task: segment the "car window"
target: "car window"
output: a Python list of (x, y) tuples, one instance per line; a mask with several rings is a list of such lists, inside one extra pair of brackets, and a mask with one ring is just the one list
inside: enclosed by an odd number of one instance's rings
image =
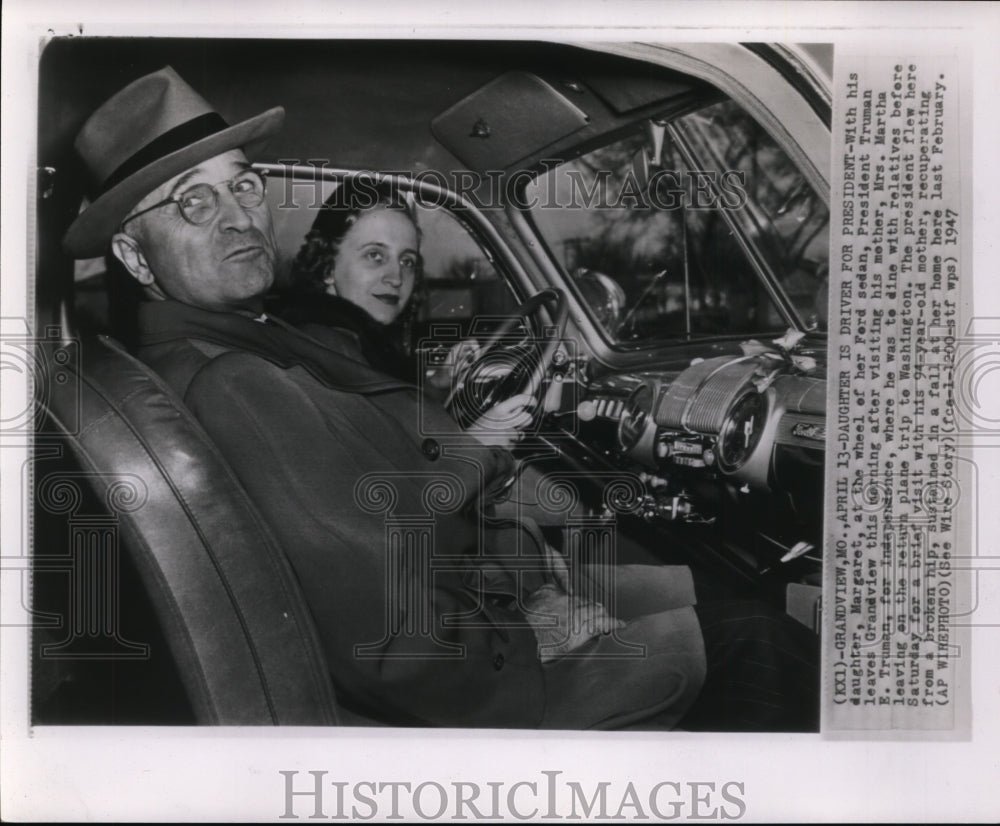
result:
[(426, 331), (440, 322), (457, 322), (465, 333), (474, 319), (485, 314), (504, 315), (515, 309), (519, 302), (482, 247), (469, 231), (453, 214), (443, 207), (425, 207), (417, 205), (417, 216), (421, 234), (421, 255), (423, 262), (425, 296), (417, 321)]
[(523, 196), (537, 227), (576, 292), (613, 343), (643, 344), (668, 339), (781, 332), (792, 323), (816, 330), (826, 329), (828, 209), (793, 163), (768, 134), (733, 101), (721, 101), (667, 122), (638, 124), (631, 132), (565, 163), (550, 167), (526, 188)]

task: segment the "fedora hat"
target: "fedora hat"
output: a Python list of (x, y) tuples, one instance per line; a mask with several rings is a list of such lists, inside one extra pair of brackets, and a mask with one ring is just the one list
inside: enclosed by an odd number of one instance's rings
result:
[(235, 125), (230, 125), (169, 66), (135, 81), (110, 98), (92, 114), (79, 133), (74, 145), (91, 176), (91, 203), (76, 218), (63, 239), (63, 248), (75, 258), (95, 257), (105, 253), (109, 242), (122, 220), (144, 196), (166, 181), (205, 160), (232, 149), (243, 148), (249, 156), (282, 127), (285, 109), (276, 107)]

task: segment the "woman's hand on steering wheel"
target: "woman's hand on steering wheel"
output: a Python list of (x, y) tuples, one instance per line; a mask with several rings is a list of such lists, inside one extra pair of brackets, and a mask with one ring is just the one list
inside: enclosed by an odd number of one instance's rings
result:
[(487, 446), (508, 447), (523, 438), (523, 430), (529, 426), (533, 418), (533, 412), (536, 402), (535, 396), (527, 393), (518, 394), (498, 403), (483, 414), (465, 430), (475, 437), (478, 441)]
[(427, 375), (426, 379), (431, 386), (440, 390), (449, 389), (462, 380), (467, 370), (480, 354), (482, 347), (476, 339), (468, 338), (454, 344), (450, 349), (443, 363), (432, 372)]
[[(485, 417), (505, 419), (517, 408), (517, 413), (526, 413), (526, 406), (513, 404), (509, 409), (499, 409), (503, 403), (523, 394), (539, 400), (546, 370), (559, 344), (567, 314), (564, 294), (560, 290), (549, 288), (534, 295), (518, 307), (487, 339), (481, 346), (477, 345), (470, 363), (463, 360), (453, 360), (452, 387), (445, 404), (462, 426), (471, 429)], [(547, 310), (554, 326), (542, 339), (533, 339), (533, 330), (542, 328), (533, 322), (543, 310)], [(449, 355), (458, 355), (456, 348), (465, 342), (459, 342)], [(510, 432), (510, 424), (507, 420), (502, 428)], [(516, 329), (519, 325), (525, 331), (523, 336)]]

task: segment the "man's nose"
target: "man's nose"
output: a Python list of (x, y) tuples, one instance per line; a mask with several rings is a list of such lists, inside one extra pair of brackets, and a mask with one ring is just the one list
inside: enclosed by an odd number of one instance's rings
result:
[(239, 204), (227, 186), (221, 186), (216, 190), (219, 201), (219, 224), (221, 229), (243, 232), (249, 230), (253, 224), (250, 212)]

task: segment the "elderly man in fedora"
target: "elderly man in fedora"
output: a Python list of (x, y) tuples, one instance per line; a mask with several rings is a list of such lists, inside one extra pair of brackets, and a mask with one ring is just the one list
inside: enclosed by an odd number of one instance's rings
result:
[[(168, 382), (211, 436), (276, 534), (303, 587), (343, 702), (382, 720), (430, 725), (574, 728), (639, 726), (763, 730), (808, 730), (816, 725), (816, 673), (788, 619), (757, 604), (696, 605), (689, 570), (668, 566), (619, 566), (605, 585), (574, 593), (568, 568), (530, 520), (491, 520), (490, 505), (515, 472), (512, 457), (500, 448), (472, 447), (444, 410), (425, 403), (422, 420), (439, 436), (424, 439), (416, 430), (418, 389), (373, 370), (349, 332), (332, 328), (306, 334), (262, 313), (263, 299), (274, 281), (276, 250), (263, 177), (248, 162), (261, 142), (279, 130), (285, 113), (279, 107), (231, 126), (169, 67), (133, 82), (104, 103), (82, 128), (75, 146), (95, 181), (94, 194), (63, 239), (67, 252), (81, 258), (110, 251), (142, 287), (147, 300), (139, 306), (139, 356)], [(430, 556), (393, 556), (386, 546), (385, 501), (358, 483), (372, 473), (392, 480), (398, 512), (417, 513), (426, 506), (429, 485), (445, 486)]]

